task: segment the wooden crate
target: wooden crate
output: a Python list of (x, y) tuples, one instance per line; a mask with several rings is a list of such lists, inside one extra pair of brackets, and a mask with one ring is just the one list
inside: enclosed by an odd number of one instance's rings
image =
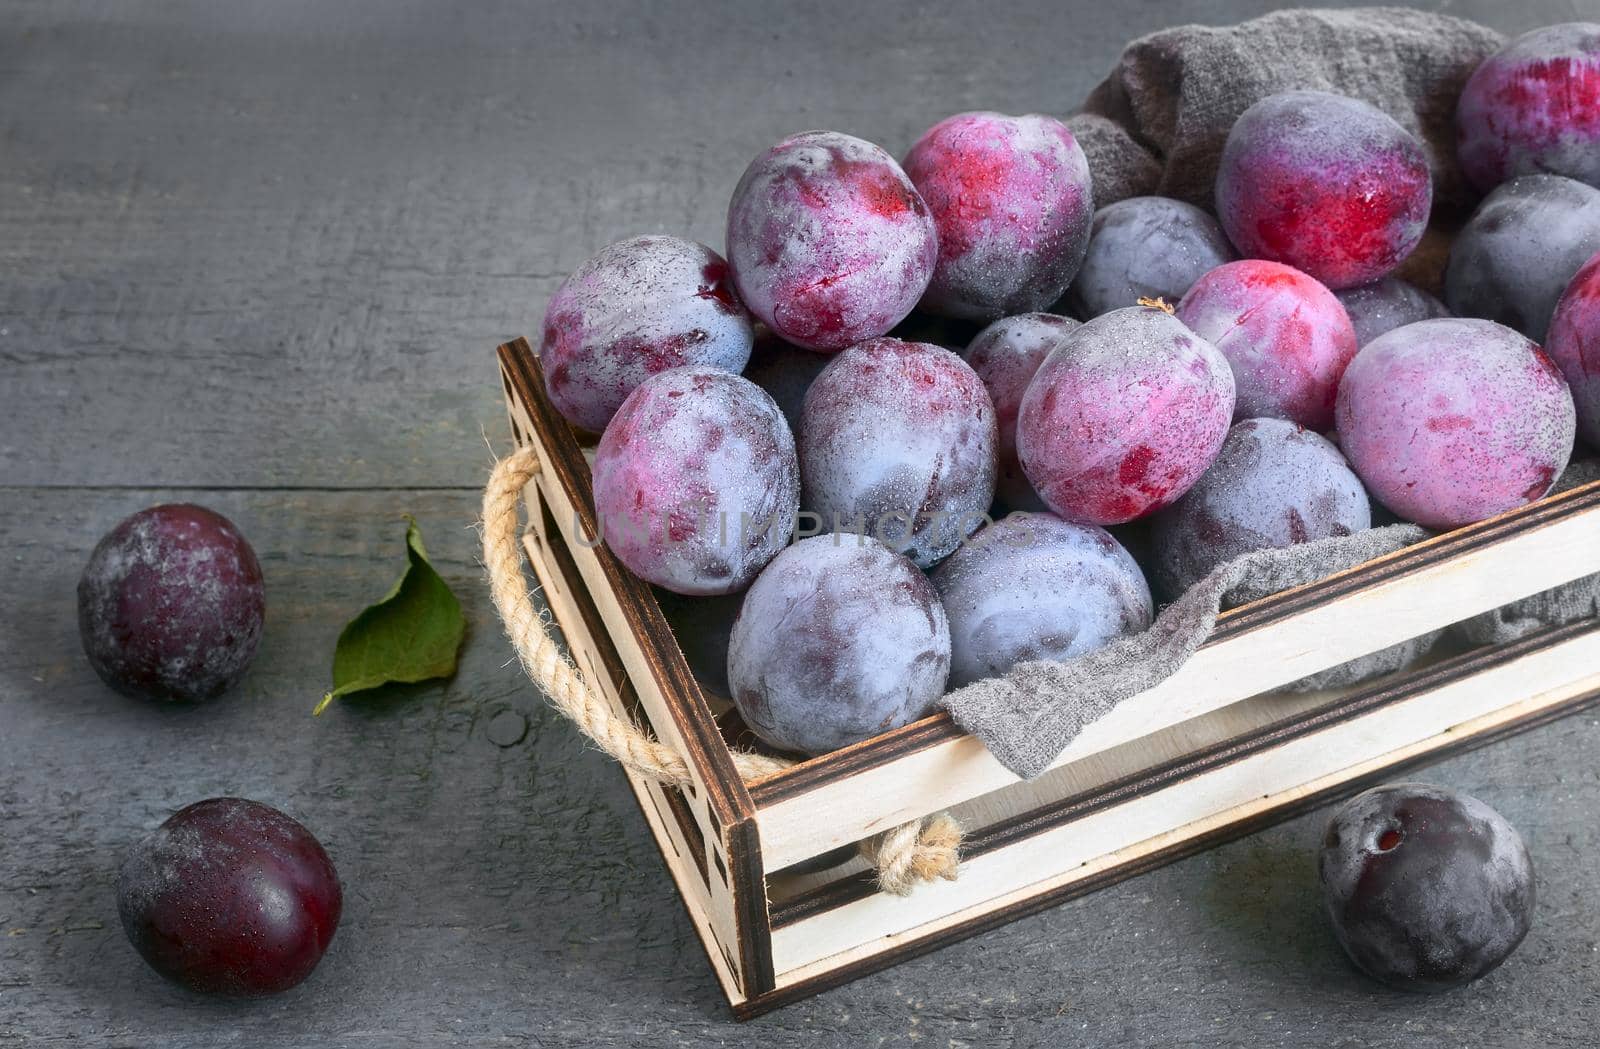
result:
[[(1600, 483), (1574, 490), (1224, 614), (1213, 636), (1173, 678), (1125, 702), (1083, 732), (1043, 776), (1021, 783), (942, 713), (745, 785), (737, 775), (712, 703), (693, 678), (651, 589), (597, 544), (588, 463), (573, 433), (547, 401), (538, 362), (525, 340), (500, 346), (499, 359), (516, 442), (536, 449), (543, 468), (526, 489), (528, 557), (576, 663), (610, 702), (687, 756), (694, 784), (682, 792), (632, 774), (630, 781), (734, 1014), (745, 1018), (1258, 829), (1426, 762), (1550, 721), (1600, 700), (1600, 621), (1589, 620), (1497, 647), (1446, 653), (1374, 684), (1339, 692), (1272, 694), (1292, 681), (1600, 569)], [(939, 809), (952, 811), (966, 827), (960, 878), (923, 885), (906, 898), (880, 893), (862, 862), (802, 875), (784, 869)]]

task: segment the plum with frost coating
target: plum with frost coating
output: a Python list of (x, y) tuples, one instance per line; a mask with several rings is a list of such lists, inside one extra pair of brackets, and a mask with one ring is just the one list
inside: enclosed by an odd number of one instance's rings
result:
[(781, 750), (820, 755), (923, 717), (944, 691), (950, 665), (950, 636), (946, 616), (934, 588), (913, 564), (869, 536), (836, 534), (809, 537), (783, 551), (758, 577), (746, 595), (730, 638), (728, 670), (732, 699), (746, 724), (759, 738)]
[(785, 341), (811, 349), (834, 351), (886, 333), (910, 313), (929, 285), (938, 255), (938, 239), (928, 206), (894, 159), (879, 147), (852, 136), (826, 131), (808, 131), (783, 140), (751, 162), (734, 191), (728, 212), (727, 255), (739, 293), (751, 312)]
[(1123, 199), (1095, 212), (1085, 260), (1067, 293), (1066, 305), (1086, 320), (1118, 308), (1133, 306), (1141, 299), (1160, 298), (1175, 305), (1202, 275), (1238, 257), (1218, 222), (1203, 210), (1185, 202), (1163, 197), (1146, 196)]
[(1089, 653), (1120, 636), (1148, 628), (1154, 607), (1144, 575), (1129, 553), (1103, 528), (1069, 523), (1049, 513), (1013, 513), (978, 532), (930, 574), (948, 616), (951, 640), (951, 686), (958, 686), (1002, 674), (1018, 663), (1033, 660), (1065, 660)]
[(78, 583), (78, 615), (81, 641), (93, 669), (108, 685), (126, 694), (153, 700), (196, 702), (217, 697), (242, 679), (256, 652), (265, 616), (262, 569), (250, 544), (227, 517), (193, 504), (163, 504), (143, 510), (122, 521), (96, 545)]
[(793, 436), (777, 405), (765, 392), (744, 378), (708, 368), (680, 368), (651, 377), (630, 394), (607, 427), (598, 445), (593, 470), (594, 505), (604, 544), (631, 570), (647, 581), (681, 594), (703, 596), (730, 593), (744, 588), (788, 541), (798, 509), (799, 479)]
[(995, 496), (1010, 510), (1041, 510), (1046, 507), (1023, 473), (1016, 452), (1016, 423), (1024, 393), (1043, 360), (1080, 322), (1050, 313), (1029, 313), (996, 321), (974, 336), (963, 357), (986, 386), (995, 410), (998, 432), (998, 471)]
[(1358, 346), (1364, 346), (1387, 332), (1411, 323), (1451, 316), (1449, 309), (1433, 295), (1414, 285), (1396, 278), (1385, 278), (1375, 282), (1337, 291), (1335, 295), (1344, 307), (1354, 330)]
[(921, 306), (931, 313), (985, 321), (1012, 314), (1041, 310), (1060, 298), (1082, 263), (1094, 208), (1088, 161), (1068, 126), (1051, 117), (1036, 115), (1013, 117), (991, 112), (968, 112), (941, 120), (915, 143), (905, 158), (905, 171), (930, 208), (937, 229), (938, 260)]
[(546, 310), (539, 353), (550, 403), (572, 424), (595, 433), (602, 431), (627, 395), (649, 376), (680, 366), (704, 366), (738, 374), (749, 360), (753, 339), (752, 320), (735, 293), (726, 262), (708, 247), (674, 237), (645, 235), (609, 245), (581, 265), (558, 287)]

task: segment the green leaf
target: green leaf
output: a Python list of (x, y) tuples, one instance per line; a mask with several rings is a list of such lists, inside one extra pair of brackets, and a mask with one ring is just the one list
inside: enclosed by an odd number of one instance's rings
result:
[(333, 685), (312, 713), (317, 716), (336, 698), (394, 683), (411, 683), (452, 676), (467, 625), (458, 600), (428, 560), (415, 519), (406, 515), (408, 568), (386, 596), (360, 613), (346, 625), (338, 640), (333, 663)]

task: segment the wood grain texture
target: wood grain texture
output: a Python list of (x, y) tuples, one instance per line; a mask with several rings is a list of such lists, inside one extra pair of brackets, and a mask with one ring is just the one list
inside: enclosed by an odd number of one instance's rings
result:
[[(1344, 964), (1319, 912), (1311, 859), (1323, 817), (1313, 814), (737, 1027), (732, 1023), (621, 774), (545, 709), (511, 664), (479, 581), (472, 524), (491, 452), (508, 441), (491, 347), (535, 328), (545, 298), (567, 271), (607, 240), (659, 229), (719, 243), (726, 196), (749, 157), (785, 132), (832, 125), (901, 150), (933, 120), (960, 109), (1066, 110), (1106, 71), (1126, 38), (1173, 22), (1232, 22), (1277, 6), (1269, 0), (1149, 0), (1113, 13), (1093, 3), (698, 4), (685, 0), (588, 5), (285, 0), (268, 5), (96, 0), (17, 0), (0, 21), (0, 787), (0, 1046), (340, 1046), (1116, 1046), (1588, 1046), (1600, 1012), (1599, 720), (1574, 717), (1428, 771), (1495, 804), (1530, 839), (1541, 883), (1536, 929), (1510, 965), (1464, 993), (1422, 1000), (1374, 990)], [(222, 791), (260, 797), (302, 817), (327, 843), (348, 886), (346, 917), (330, 954), (306, 986), (255, 1004), (201, 1001), (163, 984), (132, 954), (115, 922), (114, 869), (126, 845), (180, 805)], [(261, 658), (239, 692), (187, 712), (143, 707), (105, 691), (78, 653), (72, 589), (91, 545), (121, 515), (166, 498), (197, 498), (237, 519), (264, 558), (269, 620)], [(471, 620), (461, 673), (450, 684), (406, 687), (377, 704), (343, 703), (311, 722), (339, 627), (400, 571), (403, 510), (412, 510)], [(1510, 30), (1594, 15), (1585, 0), (1461, 0), (1439, 7)]]

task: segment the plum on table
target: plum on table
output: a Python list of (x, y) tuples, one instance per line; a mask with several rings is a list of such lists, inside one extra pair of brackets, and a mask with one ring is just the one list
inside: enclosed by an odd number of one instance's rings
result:
[(1088, 247), (1082, 266), (1067, 293), (1066, 304), (1077, 316), (1087, 320), (1115, 309), (1136, 305), (1141, 299), (1162, 299), (1175, 305), (1202, 275), (1238, 257), (1216, 219), (1191, 203), (1163, 197), (1142, 196), (1128, 198), (1099, 209), (1094, 215)]

